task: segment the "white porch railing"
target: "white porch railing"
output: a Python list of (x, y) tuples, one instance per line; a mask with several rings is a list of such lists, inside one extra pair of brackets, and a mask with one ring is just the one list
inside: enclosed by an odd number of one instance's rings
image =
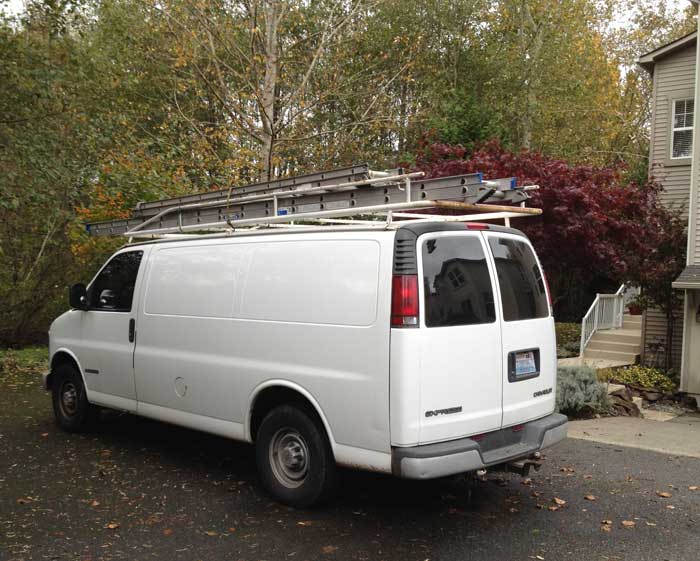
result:
[(622, 326), (624, 313), (627, 306), (639, 293), (639, 289), (635, 287), (628, 287), (623, 283), (615, 294), (597, 294), (595, 300), (582, 320), (581, 329), (581, 333), (580, 356), (582, 356), (585, 349), (595, 332), (600, 330), (621, 328)]

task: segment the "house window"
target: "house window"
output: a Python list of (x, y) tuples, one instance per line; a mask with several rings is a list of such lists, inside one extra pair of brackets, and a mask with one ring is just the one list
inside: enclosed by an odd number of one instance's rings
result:
[(454, 270), (448, 272), (448, 278), (450, 279), (451, 283), (456, 290), (465, 284), (465, 279), (463, 273), (456, 269), (452, 269)]
[(688, 99), (674, 100), (673, 105), (673, 124), (672, 135), (671, 158), (674, 159), (687, 158), (691, 157), (694, 114), (694, 99)]

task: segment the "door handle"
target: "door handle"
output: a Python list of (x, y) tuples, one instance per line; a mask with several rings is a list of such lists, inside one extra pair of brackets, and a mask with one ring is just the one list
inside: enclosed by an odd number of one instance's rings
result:
[(129, 334), (128, 332), (129, 342), (133, 343), (135, 338), (135, 319), (131, 318), (129, 322)]

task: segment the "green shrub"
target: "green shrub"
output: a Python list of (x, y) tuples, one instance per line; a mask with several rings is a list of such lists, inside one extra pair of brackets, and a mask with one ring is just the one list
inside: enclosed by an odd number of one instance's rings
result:
[(578, 341), (557, 345), (557, 358), (566, 358), (575, 357), (579, 356), (580, 352), (580, 342)]
[(557, 375), (557, 409), (562, 413), (570, 417), (576, 417), (589, 416), (595, 413), (604, 412), (609, 406), (609, 400), (606, 385), (599, 383), (595, 370), (584, 366), (576, 367), (559, 367)]
[(559, 323), (555, 323), (556, 340), (558, 346), (569, 348), (570, 344), (578, 345), (580, 344), (581, 332), (581, 325), (577, 323)]
[(641, 387), (649, 390), (658, 389), (664, 392), (671, 392), (675, 390), (676, 385), (672, 379), (660, 370), (655, 368), (636, 365), (614, 370), (610, 375), (610, 379), (618, 382), (622, 384), (628, 384)]

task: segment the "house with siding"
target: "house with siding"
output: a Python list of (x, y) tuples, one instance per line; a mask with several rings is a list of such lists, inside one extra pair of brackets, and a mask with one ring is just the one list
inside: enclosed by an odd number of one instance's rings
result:
[[(664, 203), (670, 207), (683, 209), (689, 220), (688, 267), (673, 285), (676, 289), (685, 291), (685, 304), (677, 324), (673, 326), (672, 365), (681, 372), (681, 390), (700, 395), (700, 237), (697, 181), (691, 183), (692, 171), (697, 174), (697, 163), (693, 165), (694, 110), (695, 106), (697, 40), (697, 31), (641, 56), (637, 62), (653, 79), (649, 172), (664, 188), (662, 195)], [(642, 322), (642, 363), (657, 366), (663, 359), (667, 332), (666, 317), (658, 311), (649, 309), (644, 315)]]

